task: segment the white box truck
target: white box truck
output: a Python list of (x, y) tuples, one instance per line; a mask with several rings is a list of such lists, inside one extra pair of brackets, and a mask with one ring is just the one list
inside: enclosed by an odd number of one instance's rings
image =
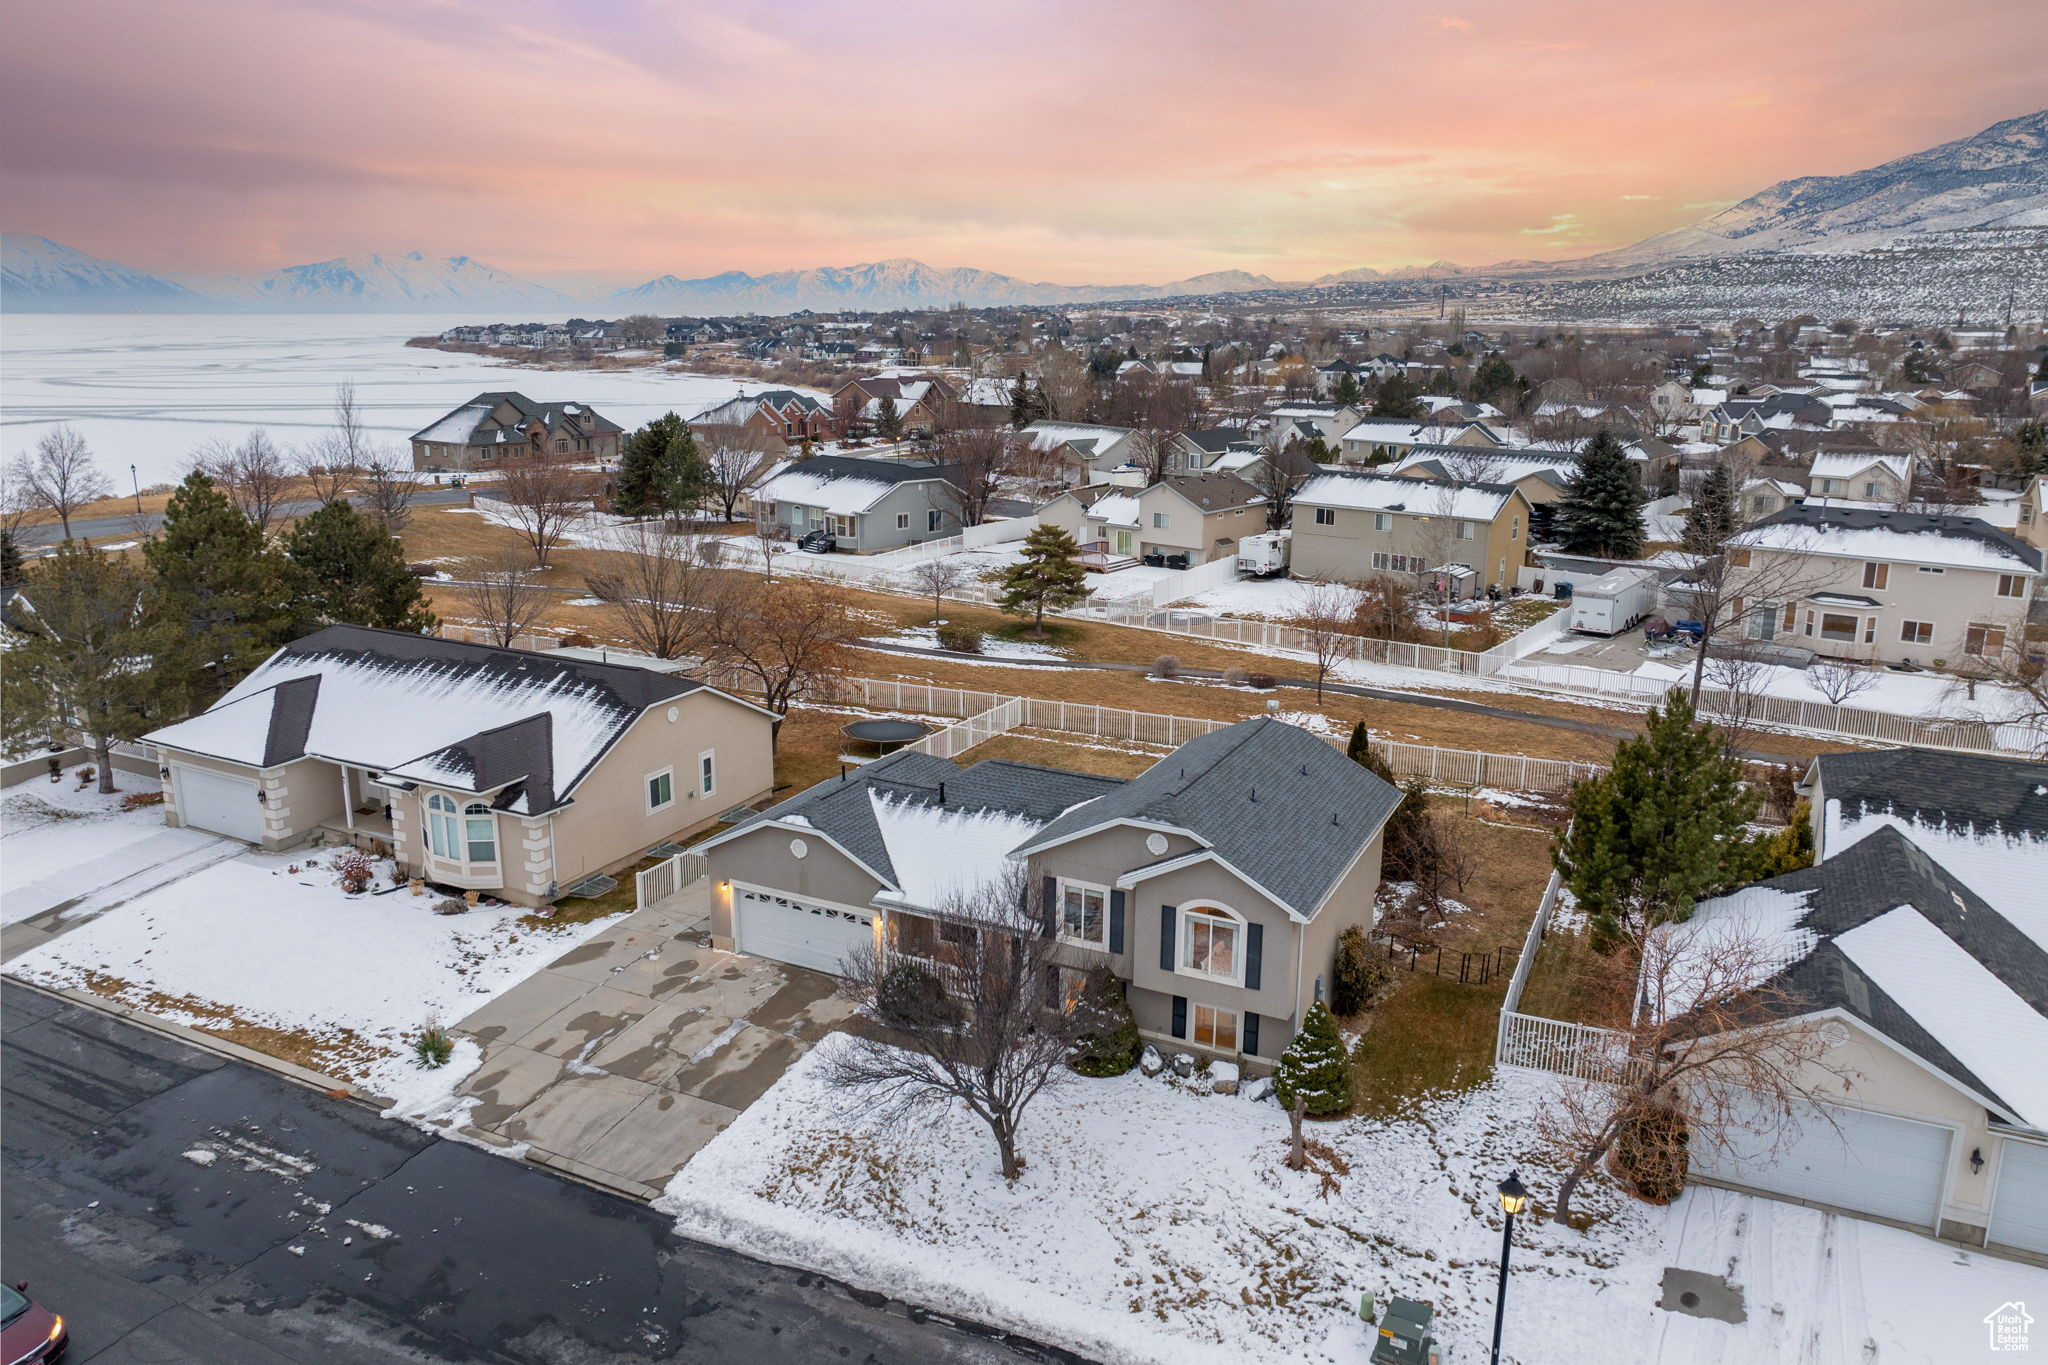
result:
[(1292, 532), (1290, 528), (1242, 537), (1238, 546), (1237, 565), (1240, 574), (1252, 577), (1270, 577), (1284, 574), (1289, 567)]
[(1628, 630), (1655, 611), (1659, 596), (1659, 575), (1653, 568), (1613, 570), (1596, 579), (1575, 585), (1569, 604), (1570, 628), (1576, 632), (1609, 636)]

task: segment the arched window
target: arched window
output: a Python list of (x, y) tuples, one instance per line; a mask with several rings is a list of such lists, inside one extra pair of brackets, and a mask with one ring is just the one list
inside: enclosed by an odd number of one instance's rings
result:
[(471, 802), (464, 808), (467, 861), (474, 863), (496, 862), (495, 816), (488, 805), (481, 802)]
[(434, 794), (427, 799), (427, 830), (430, 849), (434, 856), (452, 859), (460, 857), (456, 815), (456, 803), (446, 795)]
[(1182, 972), (1236, 982), (1243, 979), (1244, 920), (1225, 907), (1211, 903), (1183, 907), (1178, 968)]

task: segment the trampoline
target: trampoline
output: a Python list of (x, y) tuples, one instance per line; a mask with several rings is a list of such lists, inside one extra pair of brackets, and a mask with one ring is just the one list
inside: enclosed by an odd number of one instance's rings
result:
[(884, 755), (922, 738), (931, 732), (932, 727), (916, 721), (889, 719), (878, 719), (852, 722), (842, 727), (842, 733), (850, 740), (875, 746), (878, 755)]

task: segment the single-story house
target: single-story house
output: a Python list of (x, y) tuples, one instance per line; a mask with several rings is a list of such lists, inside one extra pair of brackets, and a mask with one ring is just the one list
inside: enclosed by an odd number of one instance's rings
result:
[(463, 472), (490, 468), (509, 459), (544, 454), (567, 456), (581, 462), (606, 462), (618, 459), (622, 428), (583, 403), (539, 403), (516, 391), (484, 392), (410, 437), (413, 468), (418, 471)]
[(1278, 720), (1259, 717), (1191, 740), (1130, 781), (998, 760), (966, 766), (906, 750), (819, 784), (705, 841), (714, 944), (834, 973), (853, 950), (871, 944), (936, 943), (973, 930), (959, 922), (959, 904), (1023, 866), (1048, 934), (1057, 934), (1076, 973), (1101, 965), (1123, 980), (1142, 1035), (1165, 1045), (1268, 1067), (1284, 1048), (1331, 971), (1338, 935), (1349, 926), (1371, 931), (1384, 825), (1401, 795), (1325, 741)]
[(951, 479), (952, 467), (928, 462), (908, 462), (840, 456), (819, 456), (787, 465), (753, 491), (750, 499), (756, 524), (786, 538), (800, 538), (821, 530), (833, 536), (836, 549), (859, 553), (876, 553), (958, 533), (961, 529), (959, 491)]
[(1819, 1028), (1829, 1071), (1848, 1074), (1813, 1077), (1814, 1111), (1796, 1130), (1737, 1135), (1732, 1151), (1694, 1142), (1692, 1176), (1891, 1222), (1972, 1245), (1986, 1245), (2048, 1261), (2048, 943), (2048, 763), (1914, 749), (1821, 755), (1809, 772), (1816, 864), (1703, 902), (1680, 932), (1712, 935), (1716, 922), (1741, 922), (1783, 949), (1778, 982), (1796, 998), (1790, 1007)]
[(1236, 557), (1238, 539), (1266, 530), (1264, 498), (1244, 479), (1230, 473), (1173, 474), (1143, 489), (1120, 485), (1095, 485), (1062, 493), (1038, 509), (1038, 521), (1064, 528), (1083, 546), (1097, 546), (1111, 558), (1185, 558), (1187, 566)]
[(411, 875), (442, 886), (475, 890), (528, 906), (547, 903), (576, 881), (630, 863), (646, 849), (713, 824), (726, 811), (759, 800), (773, 788), (772, 712), (694, 680), (634, 666), (353, 626), (331, 626), (283, 647), (204, 712), (145, 736), (161, 753), (167, 824), (209, 830), (277, 850), (329, 835), (365, 846), (381, 841)]

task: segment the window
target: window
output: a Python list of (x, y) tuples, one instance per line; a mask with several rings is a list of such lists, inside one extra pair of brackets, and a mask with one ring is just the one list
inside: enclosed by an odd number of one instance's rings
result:
[(920, 916), (892, 913), (889, 918), (896, 931), (896, 948), (899, 953), (929, 960), (935, 957), (936, 935), (934, 921)]
[(856, 522), (853, 516), (832, 515), (829, 519), (830, 523), (830, 528), (835, 537), (841, 537), (851, 539), (856, 537)]
[(1470, 521), (1458, 521), (1457, 526), (1456, 537), (1460, 540), (1472, 540), (1475, 535), (1475, 524)]
[(2026, 596), (2026, 577), (2021, 575), (2003, 574), (1999, 577), (1998, 596), (2018, 598)]
[(936, 532), (941, 529), (943, 513), (939, 508), (927, 509), (926, 519), (927, 523), (927, 532)]
[(1154, 529), (1167, 529), (1171, 523), (1169, 514), (1162, 512), (1154, 512), (1152, 516), (1152, 525)]
[(1100, 948), (1106, 946), (1106, 912), (1108, 892), (1102, 887), (1061, 880), (1060, 885), (1061, 920), (1060, 936), (1063, 940)]
[(1753, 495), (1750, 501), (1752, 511), (1760, 513), (1769, 511), (1771, 499), (1768, 494)]
[(1386, 532), (1392, 530), (1392, 518), (1390, 513), (1374, 513), (1373, 528), (1375, 532)]
[(1335, 510), (1328, 508), (1315, 508), (1314, 513), (1314, 524), (1322, 526), (1333, 526), (1335, 522)]
[(1521, 527), (1521, 519), (1518, 514), (1511, 518), (1511, 532), (1510, 537), (1511, 541), (1519, 539)]
[(1945, 574), (1945, 568), (1936, 566), (1923, 566), (1918, 566), (1918, 572), (1925, 574), (1931, 574), (1938, 575)]
[(1824, 495), (1839, 495), (1843, 490), (1843, 480), (1828, 478), (1822, 478), (1820, 482), (1820, 492)]
[(1864, 484), (1864, 498), (1869, 499), (1878, 499), (1881, 495), (1881, 484), (1875, 481), (1869, 481)]
[(1917, 645), (1926, 645), (1931, 643), (1932, 623), (1920, 621), (1906, 620), (1901, 623), (1901, 643)]
[(646, 778), (647, 812), (651, 814), (667, 808), (674, 803), (673, 769), (664, 769)]
[(1883, 590), (1887, 585), (1889, 564), (1866, 562), (1863, 566), (1863, 586), (1868, 589)]
[(1240, 977), (1238, 945), (1240, 930), (1239, 922), (1221, 912), (1186, 911), (1182, 917), (1180, 970), (1188, 973), (1235, 981)]
[(705, 751), (698, 756), (698, 781), (700, 794), (706, 796), (712, 795), (715, 790), (715, 751)]
[(496, 862), (495, 817), (487, 803), (473, 802), (464, 807), (464, 826), (467, 862), (476, 863)]
[(1822, 613), (1820, 620), (1820, 635), (1823, 639), (1840, 642), (1855, 643), (1859, 633), (1859, 618), (1853, 615)]
[(1745, 568), (1750, 566), (1752, 556), (1747, 548), (1731, 550), (1729, 554), (1729, 563), (1735, 567)]
[(1970, 623), (1966, 629), (1964, 654), (1974, 656), (1994, 656), (2004, 652), (2006, 632), (2004, 626), (1982, 623)]
[(1219, 1051), (1234, 1052), (1238, 1050), (1238, 1013), (1234, 1012), (1196, 1003), (1193, 1007), (1193, 1041), (1198, 1045)]
[(907, 530), (910, 525), (910, 515), (907, 512), (903, 513), (898, 513), (896, 519), (896, 527), (900, 530)]
[(460, 857), (455, 802), (446, 796), (435, 793), (427, 799), (427, 824), (430, 850), (434, 856), (452, 859)]

